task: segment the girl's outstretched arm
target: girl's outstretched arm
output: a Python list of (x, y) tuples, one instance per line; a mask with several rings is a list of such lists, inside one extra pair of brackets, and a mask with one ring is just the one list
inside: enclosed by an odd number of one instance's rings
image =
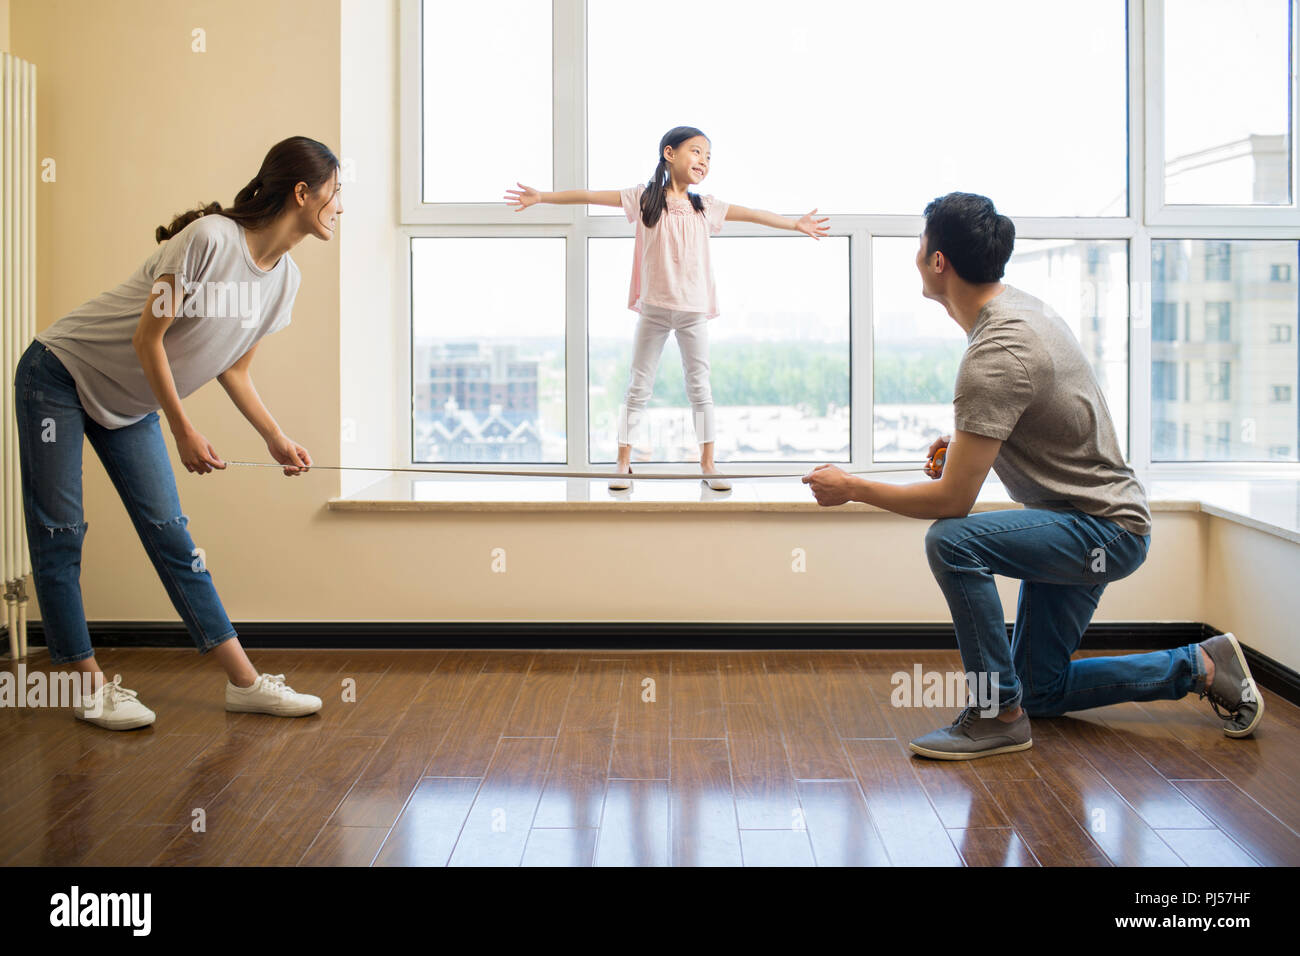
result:
[(818, 239), (828, 234), (828, 226), (822, 225), (828, 221), (828, 217), (815, 218), (816, 208), (796, 221), (764, 210), (751, 209), (730, 203), (725, 216), (726, 221), (750, 222), (775, 228), (799, 231)]
[(507, 190), (504, 199), (518, 211), (538, 203), (569, 204), (589, 204), (618, 207), (622, 205), (620, 192), (616, 190), (593, 191), (589, 190), (572, 190), (553, 192), (542, 192), (518, 182), (519, 190)]

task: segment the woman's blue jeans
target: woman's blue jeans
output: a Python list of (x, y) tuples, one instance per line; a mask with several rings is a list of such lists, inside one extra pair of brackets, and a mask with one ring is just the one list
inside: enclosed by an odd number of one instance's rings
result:
[(74, 379), (52, 351), (35, 339), (17, 364), (14, 385), (26, 527), (35, 587), (51, 664), (64, 664), (94, 656), (85, 616), (79, 580), (83, 540), (89, 524), (83, 520), (82, 487), (83, 436), (90, 440), (120, 496), (153, 565), (201, 654), (237, 635), (217, 595), (212, 578), (189, 533), (156, 410), (133, 425), (108, 430), (86, 414), (78, 396)]
[[(1119, 702), (1180, 698), (1203, 685), (1204, 674), (1198, 645), (1117, 657), (1093, 657), (1071, 661), (1107, 583), (1131, 575), (1146, 558), (1151, 536), (1132, 533), (1114, 522), (1080, 512), (1028, 508), (985, 512), (933, 522), (924, 540), (930, 566), (949, 606), (963, 663), (967, 674), (987, 674), (991, 705), (994, 692), (999, 711), (1013, 710), (1020, 704), (1030, 716), (1053, 716)], [(1012, 638), (1008, 636), (994, 574), (1022, 580)]]

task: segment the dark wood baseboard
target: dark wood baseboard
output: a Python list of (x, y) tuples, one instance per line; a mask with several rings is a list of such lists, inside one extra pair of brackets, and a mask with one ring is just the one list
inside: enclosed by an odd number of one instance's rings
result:
[[(956, 647), (952, 624), (926, 623), (871, 623), (603, 622), (233, 622), (242, 643), (248, 648), (403, 649), (479, 648), (490, 649), (575, 649), (736, 650), (743, 649), (856, 650), (940, 650)], [(1201, 641), (1221, 631), (1199, 622), (1102, 622), (1089, 625), (1081, 647), (1087, 650), (1161, 650)], [(98, 647), (193, 647), (187, 631), (180, 622), (90, 622), (92, 643)], [(1300, 673), (1244, 645), (1251, 669), (1260, 686), (1300, 705)], [(44, 645), (41, 621), (28, 622), (29, 646)]]

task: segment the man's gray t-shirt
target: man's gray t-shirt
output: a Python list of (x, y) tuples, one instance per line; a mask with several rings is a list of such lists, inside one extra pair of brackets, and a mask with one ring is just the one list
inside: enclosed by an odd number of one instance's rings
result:
[(1012, 499), (1027, 506), (1055, 510), (1076, 510), (1112, 521), (1137, 534), (1150, 534), (1151, 521), (1146, 492), (1124, 460), (1103, 393), (1075, 335), (1055, 311), (1038, 299), (1009, 285), (982, 308), (968, 335), (968, 346), (958, 369), (954, 396), (955, 428), (1003, 441), (993, 468)]
[(78, 395), (89, 417), (111, 430), (133, 424), (160, 407), (131, 341), (158, 276), (176, 275), (183, 299), (162, 339), (178, 396), (184, 398), (228, 369), (262, 338), (290, 324), (292, 307), (300, 282), (300, 272), (287, 251), (270, 271), (254, 265), (241, 225), (220, 213), (200, 216), (159, 247), (130, 278), (65, 315), (35, 337), (55, 354), (76, 381)]

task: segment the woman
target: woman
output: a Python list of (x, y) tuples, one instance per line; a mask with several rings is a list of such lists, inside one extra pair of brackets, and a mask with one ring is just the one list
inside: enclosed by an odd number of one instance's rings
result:
[(301, 274), (288, 252), (308, 234), (329, 242), (342, 209), (337, 158), (324, 144), (294, 136), (276, 144), (228, 210), (216, 203), (184, 213), (154, 235), (161, 245), (127, 281), (72, 311), (37, 336), (16, 367), (15, 396), (26, 523), (34, 580), (52, 665), (71, 664), (90, 693), (79, 693), (74, 715), (109, 730), (123, 730), (152, 724), (156, 715), (116, 678), (108, 684), (95, 660), (82, 605), (79, 577), (84, 531), (81, 478), (83, 436), (89, 439), (118, 491), (151, 560), (201, 655), (210, 652), (226, 670), (226, 710), (300, 717), (320, 710), (320, 698), (292, 691), (282, 675), (258, 674), (243, 650), (186, 526), (157, 413), (164, 412), (186, 470), (201, 475), (226, 465), (186, 415), (179, 401), (215, 377), (262, 437), (286, 475), (302, 474), (312, 462), (307, 450), (285, 436), (259, 398), (248, 371), (259, 339), (288, 325)]

